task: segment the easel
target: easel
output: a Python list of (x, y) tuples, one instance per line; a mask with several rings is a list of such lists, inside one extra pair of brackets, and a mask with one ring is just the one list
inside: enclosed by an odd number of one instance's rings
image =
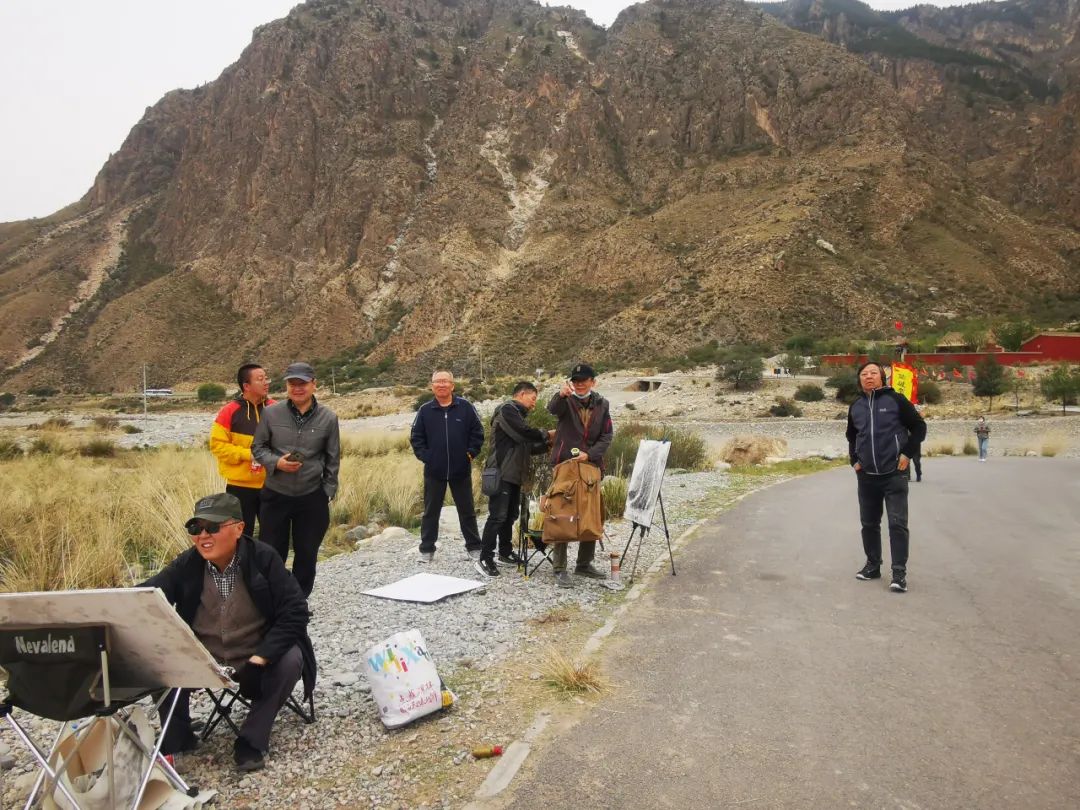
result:
[[(138, 808), (156, 770), (163, 773), (172, 788), (193, 797), (199, 792), (189, 787), (159, 751), (175, 709), (178, 691), (168, 700), (168, 688), (226, 687), (232, 682), (157, 588), (133, 588), (56, 592), (0, 594), (0, 657), (9, 673), (8, 697), (0, 707), (0, 713), (35, 759), (40, 770), (25, 807), (59, 791), (73, 808), (83, 806), (61, 778), (86, 743), (96, 735), (104, 735), (109, 806), (119, 806), (113, 757), (116, 730), (133, 745), (140, 759), (137, 792), (123, 799), (125, 807)], [(144, 743), (133, 726), (134, 702), (152, 693), (158, 693), (155, 705), (162, 729), (150, 746)], [(38, 745), (13, 714), (13, 708), (57, 721), (61, 725), (50, 749)], [(64, 730), (70, 724), (73, 733), (65, 737)]]
[[(642, 544), (651, 527), (632, 521), (632, 529), (620, 560), (620, 568), (625, 559), (634, 536), (636, 530), (638, 533), (638, 542), (629, 579), (632, 583), (634, 578)], [(660, 506), (663, 528), (668, 550), (672, 576), (676, 575), (669, 531), (662, 499), (662, 494), (658, 493), (657, 500)]]
[(627, 504), (623, 515), (631, 522), (632, 528), (620, 560), (620, 568), (637, 533), (638, 540), (629, 581), (633, 581), (635, 575), (642, 544), (652, 525), (652, 519), (657, 502), (660, 507), (663, 528), (669, 554), (672, 575), (676, 575), (669, 531), (661, 491), (670, 446), (670, 442), (643, 439), (639, 444), (630, 481), (628, 485)]

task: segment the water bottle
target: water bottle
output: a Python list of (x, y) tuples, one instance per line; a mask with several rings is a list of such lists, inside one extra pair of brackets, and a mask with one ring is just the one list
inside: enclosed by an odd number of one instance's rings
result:
[(473, 749), (472, 754), (475, 758), (487, 758), (501, 756), (503, 752), (503, 747), (496, 745), (491, 746), (482, 746)]

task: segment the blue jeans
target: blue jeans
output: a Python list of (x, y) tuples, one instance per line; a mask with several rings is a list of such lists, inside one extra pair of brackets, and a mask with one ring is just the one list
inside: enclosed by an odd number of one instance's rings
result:
[(979, 459), (985, 459), (988, 455), (989, 437), (980, 437), (978, 439)]

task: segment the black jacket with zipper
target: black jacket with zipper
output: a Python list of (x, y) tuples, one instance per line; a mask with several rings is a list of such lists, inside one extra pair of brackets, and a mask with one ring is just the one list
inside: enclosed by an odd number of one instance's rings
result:
[(528, 409), (513, 399), (495, 408), (491, 421), (491, 451), (493, 458), (488, 463), (498, 463), (500, 470), (500, 477), (503, 482), (516, 485), (520, 485), (528, 478), (531, 456), (544, 453), (547, 449), (547, 432), (527, 424)]
[(861, 471), (871, 475), (889, 475), (897, 471), (900, 454), (910, 459), (926, 436), (926, 422), (907, 398), (887, 386), (864, 393), (849, 408), (846, 436), (848, 441), (850, 465), (861, 464)]
[(429, 477), (445, 481), (471, 474), (471, 460), (478, 455), (483, 445), (484, 432), (481, 420), (473, 405), (463, 398), (455, 396), (447, 407), (440, 406), (435, 398), (423, 404), (418, 410), (412, 424), (410, 440), (415, 455), (424, 465), (424, 474)]

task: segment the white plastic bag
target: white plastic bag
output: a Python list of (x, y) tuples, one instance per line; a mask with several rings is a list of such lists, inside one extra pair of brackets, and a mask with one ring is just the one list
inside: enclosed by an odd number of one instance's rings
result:
[[(369, 648), (365, 654), (367, 677), (383, 723), (387, 728), (397, 728), (442, 708), (444, 704), (442, 683), (419, 630), (412, 629), (397, 633)], [(447, 691), (448, 706), (454, 696)]]

